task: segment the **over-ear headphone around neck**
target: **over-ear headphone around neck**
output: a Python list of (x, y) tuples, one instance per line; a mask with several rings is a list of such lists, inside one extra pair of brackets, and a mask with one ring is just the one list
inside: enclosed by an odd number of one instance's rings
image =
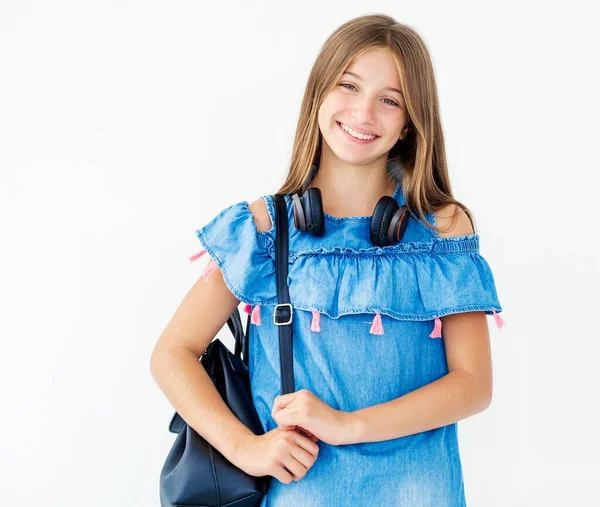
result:
[[(381, 246), (393, 245), (401, 241), (406, 229), (410, 215), (405, 205), (399, 206), (396, 200), (389, 196), (384, 196), (379, 199), (370, 220), (370, 240), (374, 245)], [(294, 217), (294, 225), (299, 231), (308, 233), (312, 236), (319, 237), (325, 234), (325, 219), (323, 210), (321, 189), (315, 187), (306, 189), (306, 184), (304, 192), (291, 194)], [(316, 171), (314, 163), (311, 172), (311, 180)]]

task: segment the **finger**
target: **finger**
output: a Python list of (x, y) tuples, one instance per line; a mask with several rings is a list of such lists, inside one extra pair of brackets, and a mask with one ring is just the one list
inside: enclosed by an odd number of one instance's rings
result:
[(296, 425), (292, 423), (293, 424), (286, 424), (281, 421), (281, 416), (277, 416), (279, 417), (274, 418), (277, 425), (279, 429), (288, 431), (289, 430), (296, 430)]
[(296, 429), (297, 424), (294, 420), (297, 419), (297, 415), (293, 413), (290, 413), (289, 409), (282, 409), (273, 417), (278, 426), (283, 429)]
[(270, 416), (274, 417), (275, 413), (281, 410), (282, 410), (290, 404), (293, 400), (288, 398), (283, 398), (282, 400), (281, 396), (278, 396), (273, 403), (272, 411)]
[(299, 433), (305, 436), (311, 440), (316, 443), (316, 442), (320, 441), (318, 440), (320, 439), (313, 434), (312, 433), (297, 426), (296, 429)]
[(294, 482), (300, 480), (306, 471), (306, 467), (302, 463), (297, 460), (291, 454), (284, 457), (282, 464), (287, 471), (292, 474)]
[(280, 395), (276, 396), (273, 403), (273, 408), (277, 407), (278, 409), (283, 408), (290, 404), (297, 396), (298, 392), (292, 392), (294, 393), (289, 393), (284, 395)]
[(316, 443), (317, 442), (319, 441), (319, 438), (312, 434), (304, 435), (307, 436), (305, 437)]
[(314, 435), (309, 431), (303, 428), (299, 427), (297, 428), (299, 429), (305, 434), (309, 437), (310, 437)]
[(315, 456), (317, 456), (320, 448), (314, 441), (311, 445), (311, 440), (303, 436), (298, 433), (296, 433), (294, 440), (297, 444), (299, 446)]
[(293, 475), (282, 465), (275, 466), (275, 471), (270, 473), (283, 484), (290, 484), (294, 479)]
[(295, 429), (301, 434), (309, 438), (313, 435), (312, 434), (303, 428), (296, 426)]
[(294, 448), (291, 454), (295, 459), (299, 462), (307, 469), (308, 469), (312, 466), (316, 459), (316, 455), (298, 446)]
[(317, 437), (312, 434), (306, 434), (305, 432), (301, 432), (301, 430), (299, 433), (312, 441), (316, 443), (317, 442), (319, 441), (318, 437)]

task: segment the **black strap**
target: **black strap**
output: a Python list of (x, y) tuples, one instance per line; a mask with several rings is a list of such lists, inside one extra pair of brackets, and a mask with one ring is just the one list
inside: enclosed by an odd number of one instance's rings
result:
[(235, 339), (234, 346), (234, 354), (239, 357), (242, 351), (241, 349), (244, 343), (244, 331), (238, 309), (236, 308), (228, 320), (227, 324)]
[[(281, 394), (295, 392), (293, 364), (292, 324), (293, 310), (290, 300), (287, 282), (288, 270), (288, 219), (287, 208), (284, 197), (280, 195), (274, 195), (275, 208), (276, 228), (276, 283), (278, 299), (278, 303), (275, 307), (273, 315), (273, 321), (279, 328), (280, 369), (281, 373)], [(248, 365), (248, 348), (251, 319), (248, 315), (245, 333), (242, 328), (239, 313), (237, 308), (227, 322), (235, 338), (235, 355), (241, 358), (244, 363)]]
[(274, 322), (279, 328), (280, 369), (281, 373), (281, 395), (295, 392), (293, 365), (292, 324), (293, 310), (290, 300), (287, 282), (288, 270), (288, 219), (287, 208), (284, 196), (274, 194), (276, 226), (276, 278), (278, 303), (275, 307), (273, 315)]

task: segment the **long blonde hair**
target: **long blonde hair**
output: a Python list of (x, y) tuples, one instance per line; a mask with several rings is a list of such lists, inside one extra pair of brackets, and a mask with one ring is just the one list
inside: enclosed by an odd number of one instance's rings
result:
[(283, 185), (276, 193), (280, 195), (303, 192), (314, 175), (315, 164), (320, 158), (321, 136), (318, 124), (318, 111), (325, 97), (336, 85), (347, 67), (357, 58), (369, 50), (387, 48), (395, 60), (409, 116), (407, 137), (390, 149), (388, 156), (388, 167), (394, 167), (389, 175), (397, 181), (401, 180), (405, 203), (410, 212), (417, 215), (427, 227), (433, 230), (446, 231), (453, 227), (458, 214), (454, 214), (448, 229), (438, 229), (426, 219), (425, 213), (431, 213), (449, 204), (455, 204), (466, 212), (475, 230), (473, 218), (467, 207), (454, 199), (448, 175), (442, 127), (440, 120), (437, 90), (432, 62), (425, 43), (413, 28), (398, 22), (392, 17), (381, 14), (371, 14), (358, 17), (346, 22), (333, 32), (322, 47), (310, 72), (302, 103), (293, 146), (289, 170)]

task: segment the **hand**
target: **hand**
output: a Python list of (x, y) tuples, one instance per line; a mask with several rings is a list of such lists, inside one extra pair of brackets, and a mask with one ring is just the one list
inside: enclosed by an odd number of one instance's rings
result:
[(337, 410), (328, 405), (307, 389), (302, 389), (295, 392), (277, 396), (274, 402), (272, 413), (273, 418), (281, 429), (297, 429), (330, 445), (342, 445), (347, 431), (347, 412)]
[(293, 481), (300, 481), (316, 461), (319, 451), (319, 446), (308, 438), (295, 431), (284, 431), (279, 428), (275, 428), (262, 435), (247, 434), (238, 444), (234, 455), (231, 460), (234, 465), (251, 475), (257, 477), (268, 475), (274, 477), (284, 484), (289, 484)]

